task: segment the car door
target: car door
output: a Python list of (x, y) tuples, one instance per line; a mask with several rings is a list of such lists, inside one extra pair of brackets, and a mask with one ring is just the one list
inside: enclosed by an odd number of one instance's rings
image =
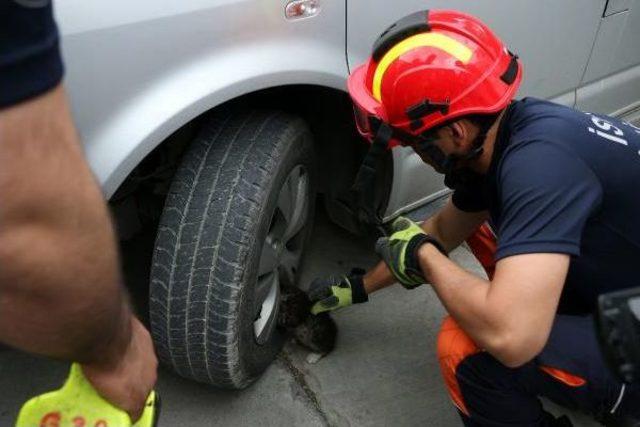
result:
[[(400, 0), (391, 2), (387, 0), (347, 0), (347, 57), (350, 70), (365, 61), (375, 40), (384, 29), (398, 19), (417, 10), (439, 8), (456, 9), (470, 13), (484, 20), (524, 62), (524, 80), (518, 96), (534, 96), (553, 99), (568, 105), (575, 105), (575, 91), (582, 79), (597, 33), (606, 0), (507, 0)], [(394, 181), (386, 214), (387, 218), (412, 209), (446, 193), (442, 178), (422, 163), (410, 149), (396, 149), (394, 153)]]
[(583, 79), (583, 83), (577, 92), (577, 106), (583, 110), (603, 113), (622, 117), (631, 121), (640, 122), (640, 42), (640, 0), (609, 0), (605, 5), (599, 24), (598, 33), (591, 57)]

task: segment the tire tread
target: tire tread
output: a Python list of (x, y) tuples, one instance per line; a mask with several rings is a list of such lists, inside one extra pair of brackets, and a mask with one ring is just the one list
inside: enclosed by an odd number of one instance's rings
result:
[(264, 204), (265, 190), (269, 185), (290, 142), (308, 129), (300, 119), (277, 112), (252, 111), (241, 115), (224, 112), (211, 117), (185, 155), (171, 185), (159, 226), (152, 264), (150, 288), (150, 308), (152, 332), (160, 360), (182, 376), (200, 381), (233, 388), (242, 388), (254, 379), (254, 375), (246, 370), (238, 353), (240, 326), (238, 322), (246, 260), (254, 243), (252, 235)]

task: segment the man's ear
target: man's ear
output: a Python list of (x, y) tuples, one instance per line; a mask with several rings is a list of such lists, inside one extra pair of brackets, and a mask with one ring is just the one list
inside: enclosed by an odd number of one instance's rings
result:
[(458, 120), (448, 125), (448, 126), (452, 141), (458, 146), (462, 145), (467, 138), (468, 133), (468, 129), (465, 122), (462, 120)]

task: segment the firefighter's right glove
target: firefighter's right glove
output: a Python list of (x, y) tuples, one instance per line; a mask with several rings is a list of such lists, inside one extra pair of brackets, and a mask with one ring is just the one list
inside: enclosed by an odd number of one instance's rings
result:
[(364, 288), (362, 274), (350, 274), (352, 275), (335, 276), (324, 278), (317, 278), (311, 283), (309, 291), (309, 297), (313, 305), (310, 312), (314, 315), (324, 312), (336, 310), (354, 304), (368, 301), (368, 296)]
[(438, 248), (442, 254), (446, 254), (441, 244), (432, 237), (428, 235), (415, 223), (408, 218), (398, 217), (391, 225), (391, 236), (378, 239), (376, 246), (376, 251), (383, 259), (398, 282), (407, 289), (412, 289), (426, 283), (424, 276), (419, 263), (418, 254), (418, 249), (424, 244), (432, 244)]

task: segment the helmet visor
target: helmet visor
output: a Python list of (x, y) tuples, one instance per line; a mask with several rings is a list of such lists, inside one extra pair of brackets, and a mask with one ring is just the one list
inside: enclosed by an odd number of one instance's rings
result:
[[(366, 75), (366, 64), (355, 69), (348, 79), (347, 83), (349, 94), (352, 100), (354, 113), (355, 123), (360, 134), (370, 142), (372, 142), (376, 135), (380, 126), (387, 121), (386, 114), (383, 107), (380, 102), (373, 98), (365, 83)], [(408, 144), (395, 138), (395, 132), (393, 137), (389, 140), (388, 147), (391, 148), (401, 145), (407, 146)]]
[(353, 106), (355, 122), (358, 132), (364, 137), (370, 141), (374, 138), (376, 132), (380, 122), (380, 119), (369, 113), (354, 102)]
[(366, 84), (366, 65), (361, 65), (352, 72), (347, 81), (348, 91), (353, 103), (354, 115), (356, 125), (359, 133), (364, 137), (371, 142), (375, 136), (379, 126), (385, 119), (382, 105), (371, 96)]

